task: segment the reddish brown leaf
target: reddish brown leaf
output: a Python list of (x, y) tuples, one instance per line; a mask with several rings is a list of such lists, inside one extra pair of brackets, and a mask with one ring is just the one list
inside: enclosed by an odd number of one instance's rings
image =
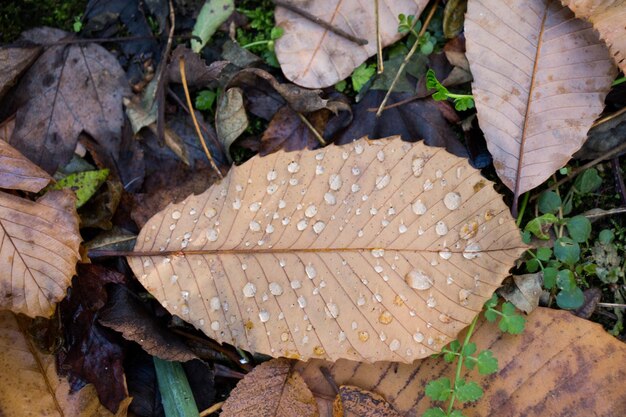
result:
[(0, 61), (3, 66), (0, 76), (0, 100), (16, 82), (21, 73), (29, 67), (37, 58), (41, 52), (41, 47), (37, 46), (29, 46), (9, 45), (0, 48)]
[[(299, 115), (286, 105), (280, 109), (273, 117), (268, 127), (263, 134), (259, 150), (260, 155), (265, 156), (278, 150), (282, 149), (288, 152), (297, 150), (310, 149), (315, 149), (321, 146), (320, 142), (302, 120)], [(326, 123), (331, 113), (327, 110), (320, 110), (306, 117), (307, 117), (314, 128), (319, 132), (323, 132)]]
[(44, 188), (52, 179), (46, 172), (31, 162), (18, 151), (10, 145), (4, 141), (0, 139), (0, 188), (11, 189), (15, 189), (33, 192), (37, 192)]
[(402, 417), (381, 395), (349, 385), (344, 385), (339, 388), (339, 393), (333, 404), (333, 417)]

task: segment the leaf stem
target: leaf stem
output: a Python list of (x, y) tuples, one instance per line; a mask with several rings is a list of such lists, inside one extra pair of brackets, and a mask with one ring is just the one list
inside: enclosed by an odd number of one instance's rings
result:
[(394, 78), (392, 83), (378, 109), (376, 113), (376, 117), (380, 117), (380, 116), (385, 109), (385, 106), (389, 98), (400, 78), (405, 68), (414, 54), (417, 50), (419, 46), (419, 37), (423, 35), (426, 31), (435, 12), (439, 3), (439, 0), (436, 0), (429, 12), (419, 33), (415, 42), (405, 57), (400, 66)]
[(257, 46), (270, 44), (271, 40), (260, 40), (258, 41), (252, 42), (248, 44), (241, 46), (242, 48), (247, 49)]
[[(453, 386), (454, 387), (450, 398), (448, 407), (446, 415), (450, 415), (452, 411), (456, 397), (456, 386), (461, 376), (462, 366), (463, 366), (464, 356), (460, 354), (457, 364)], [(469, 327), (462, 345), (460, 352), (463, 352), (465, 347), (469, 344), (471, 337), (473, 333), (478, 320), (480, 314), (478, 314), (473, 320)]]
[(520, 227), (527, 204), (529, 200), (530, 194), (529, 192), (526, 192), (523, 197), (520, 209), (519, 210), (518, 215), (516, 220), (516, 224), (519, 228)]

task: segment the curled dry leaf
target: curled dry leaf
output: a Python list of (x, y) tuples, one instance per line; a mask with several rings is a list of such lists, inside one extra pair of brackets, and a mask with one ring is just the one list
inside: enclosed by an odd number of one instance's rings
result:
[(608, 46), (611, 56), (622, 72), (626, 73), (626, 27), (624, 23), (626, 20), (626, 2), (622, 0), (561, 0), (562, 4), (569, 7), (575, 14), (579, 18), (587, 20), (592, 23), (594, 27)]
[(506, 284), (497, 292), (505, 299), (515, 305), (516, 308), (528, 314), (538, 307), (540, 298), (542, 293), (543, 277), (542, 272), (531, 274), (513, 275), (511, 280), (506, 282)]
[(475, 0), (469, 2), (465, 28), (467, 43), (467, 53), (474, 79), (472, 86), (480, 126), (483, 131), (498, 174), (506, 186), (514, 191), (516, 197), (544, 182), (553, 172), (562, 167), (581, 146), (589, 129), (603, 108), (604, 99), (616, 74), (605, 45), (601, 42), (590, 24), (576, 19), (571, 11), (553, 0)]
[[(626, 377), (626, 346), (608, 333), (599, 325), (576, 317), (569, 312), (538, 307), (528, 318), (523, 335), (502, 335), (495, 324), (483, 322), (472, 337), (479, 350), (490, 349), (498, 360), (500, 371), (486, 377), (475, 371), (461, 373), (462, 377), (477, 383), (485, 389), (484, 397), (475, 403), (467, 403), (461, 412), (468, 417), (498, 417), (521, 416), (532, 417), (557, 416), (586, 417), (590, 415), (605, 416), (621, 416), (626, 408), (626, 385), (621, 383)], [(299, 363), (295, 366), (317, 398), (321, 417), (330, 417), (334, 391), (320, 371), (321, 366), (326, 367), (337, 384), (349, 384), (381, 394), (405, 417), (420, 417), (433, 403), (424, 393), (424, 388), (428, 382), (444, 376), (453, 378), (456, 364), (449, 364), (437, 357), (410, 364), (384, 363), (366, 364), (342, 360), (335, 363), (314, 360), (307, 363)]]
[[(115, 56), (98, 44), (75, 44), (48, 47), (22, 79), (16, 91), (17, 103), (16, 126), (9, 143), (20, 150), (24, 155), (51, 174), (59, 166), (63, 166), (69, 161), (74, 151), (79, 134), (83, 131), (90, 135), (115, 158), (118, 154), (123, 121), (122, 98), (129, 91), (123, 70)], [(52, 31), (51, 36), (63, 37), (56, 31)]]
[[(377, 35), (374, 2), (361, 2), (357, 0), (334, 0), (322, 2), (310, 1), (305, 2), (288, 0), (286, 2), (311, 14), (341, 30), (357, 38), (367, 40), (367, 44), (359, 45), (353, 41), (334, 33), (303, 16), (278, 6), (275, 12), (276, 25), (284, 29), (283, 35), (276, 40), (275, 51), (282, 70), (288, 79), (299, 85), (309, 88), (322, 88), (331, 86), (350, 75), (354, 69), (364, 62), (377, 51)], [(427, 3), (427, 0), (396, 0), (391, 2), (383, 1), (379, 2), (379, 22), (381, 41), (383, 47), (394, 43), (403, 36), (398, 30), (398, 14), (419, 16)]]
[(216, 340), (270, 355), (303, 358), (349, 358), (366, 361), (391, 360), (410, 362), (438, 351), (471, 322), (525, 248), (507, 206), (484, 178), (467, 161), (421, 143), (410, 144), (396, 137), (373, 141), (361, 140), (316, 151), (280, 152), (233, 167), (225, 179), (202, 194), (169, 206), (144, 225), (129, 263), (142, 284), (172, 313), (180, 316)]
[(33, 192), (37, 192), (44, 188), (52, 179), (46, 172), (31, 162), (18, 151), (3, 140), (0, 140), (0, 188), (9, 189), (14, 189)]
[(0, 191), (0, 263), (3, 267), (0, 277), (0, 308), (4, 308), (33, 317), (38, 316), (48, 317), (54, 312), (55, 304), (63, 298), (76, 268), (76, 263), (80, 258), (78, 250), (81, 239), (78, 228), (78, 218), (75, 207), (75, 195), (69, 190), (49, 192), (35, 202), (20, 198)]
[[(28, 333), (28, 320), (19, 317), (9, 311), (0, 311), (0, 374), (11, 382), (0, 384), (0, 408), (2, 415), (7, 417), (40, 416), (89, 417), (113, 417), (114, 415), (99, 403), (94, 387), (90, 384), (74, 393), (70, 393), (70, 386), (66, 380), (58, 376), (56, 372), (54, 356), (40, 352), (35, 346)], [(126, 416), (130, 398), (127, 398), (116, 413), (116, 417)]]
[(220, 142), (226, 151), (226, 155), (230, 160), (230, 147), (241, 134), (245, 131), (248, 126), (248, 119), (244, 105), (242, 89), (235, 87), (227, 90), (224, 94), (220, 96), (216, 113), (215, 123), (217, 136)]
[(237, 384), (222, 408), (221, 417), (318, 417), (319, 413), (313, 395), (298, 373), (293, 370), (294, 362), (286, 359), (275, 359), (258, 366)]

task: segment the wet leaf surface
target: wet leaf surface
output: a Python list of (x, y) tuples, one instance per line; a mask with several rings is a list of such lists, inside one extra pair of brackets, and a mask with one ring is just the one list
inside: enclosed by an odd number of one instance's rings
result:
[[(128, 93), (128, 88), (124, 73), (116, 58), (100, 45), (92, 44), (51, 46), (37, 60), (22, 79), (15, 93), (17, 100), (16, 126), (9, 143), (16, 148), (32, 161), (50, 173), (68, 162), (74, 150), (79, 133), (83, 131), (89, 134), (113, 157), (117, 157), (119, 152), (121, 127), (123, 123), (122, 97)], [(54, 34), (61, 38), (63, 32)]]
[(497, 287), (524, 247), (507, 208), (486, 181), (465, 160), (452, 156), (441, 149), (403, 142), (397, 138), (375, 141), (362, 140), (343, 147), (295, 153), (279, 152), (264, 158), (255, 158), (231, 170), (222, 182), (198, 196), (190, 196), (181, 203), (167, 207), (143, 227), (129, 263), (141, 282), (164, 306), (220, 342), (227, 342), (251, 351), (280, 356), (410, 361), (436, 352), (468, 324)]

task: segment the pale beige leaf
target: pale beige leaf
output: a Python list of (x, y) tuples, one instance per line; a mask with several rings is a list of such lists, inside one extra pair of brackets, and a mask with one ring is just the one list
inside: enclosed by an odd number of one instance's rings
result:
[(623, 73), (626, 73), (626, 24), (626, 1), (622, 0), (561, 0), (562, 4), (569, 7), (575, 14), (579, 18), (590, 21), (608, 46), (611, 56)]
[(436, 352), (472, 321), (525, 248), (507, 206), (479, 172), (469, 166), (467, 160), (448, 154), (444, 149), (404, 142), (397, 137), (371, 141), (363, 139), (342, 147), (332, 146), (318, 151), (280, 152), (262, 158), (256, 157), (230, 171), (225, 179), (199, 196), (191, 196), (181, 203), (169, 205), (143, 227), (134, 250), (140, 253), (129, 258), (130, 265), (142, 284), (171, 312), (182, 317), (214, 339), (267, 355), (305, 358), (412, 361)]
[[(89, 384), (77, 392), (70, 394), (70, 387), (67, 380), (58, 376), (55, 367), (55, 356), (39, 352), (28, 334), (28, 321), (9, 311), (0, 311), (0, 374), (4, 382), (0, 386), (0, 415), (5, 417), (44, 416), (75, 417), (113, 417), (114, 415), (100, 404), (94, 386)], [(130, 399), (126, 399), (121, 405), (115, 416), (119, 417), (126, 416)]]
[(300, 375), (293, 370), (294, 362), (286, 359), (274, 359), (256, 367), (240, 381), (232, 392), (222, 408), (221, 417), (318, 417), (319, 415), (314, 397)]
[[(484, 396), (475, 403), (467, 403), (464, 408), (456, 401), (455, 407), (461, 408), (465, 417), (505, 417), (516, 416), (535, 417), (558, 416), (578, 417), (599, 416), (622, 416), (626, 407), (626, 345), (610, 335), (599, 325), (577, 317), (566, 311), (538, 308), (528, 317), (524, 333), (520, 335), (502, 335), (496, 324), (482, 323), (472, 338), (479, 350), (490, 349), (498, 360), (499, 372), (488, 376), (480, 375), (476, 370), (463, 372), (461, 376), (477, 382), (485, 391)], [(334, 392), (319, 368), (325, 366), (337, 384), (349, 384), (381, 394), (405, 417), (421, 417), (426, 409), (434, 405), (424, 393), (424, 388), (429, 381), (444, 377), (454, 378), (456, 364), (447, 364), (440, 356), (411, 364), (384, 363), (366, 364), (343, 360), (333, 363), (316, 360), (295, 365), (316, 397), (321, 417), (330, 417)]]
[(0, 188), (9, 189), (15, 189), (33, 192), (37, 192), (44, 188), (52, 179), (45, 171), (34, 164), (6, 142), (0, 139)]
[(483, 131), (498, 174), (507, 187), (514, 191), (515, 197), (539, 185), (565, 164), (581, 146), (591, 125), (603, 109), (604, 98), (616, 74), (607, 49), (589, 24), (575, 18), (571, 11), (552, 0), (472, 0), (468, 4), (465, 26), (467, 53), (474, 79), (472, 86), (480, 126)]
[[(367, 40), (367, 45), (360, 45), (324, 28), (307, 18), (281, 7), (277, 7), (275, 14), (276, 25), (284, 29), (283, 35), (276, 41), (275, 51), (283, 72), (288, 79), (297, 84), (309, 88), (322, 88), (331, 86), (350, 75), (354, 69), (364, 62), (377, 51), (375, 12), (373, 1), (345, 0), (312, 1), (287, 0), (290, 4), (311, 14), (341, 30), (357, 38)], [(381, 41), (383, 47), (394, 43), (403, 36), (398, 30), (398, 14), (419, 16), (428, 2), (427, 0), (380, 0), (379, 16)]]
[(75, 207), (75, 197), (73, 192), (69, 190), (49, 191), (35, 203), (0, 191), (0, 278), (0, 308), (7, 309), (33, 317), (38, 316), (48, 317), (54, 312), (55, 304), (63, 298), (74, 274), (76, 263), (80, 258), (78, 250), (81, 239), (78, 228), (79, 219)]

